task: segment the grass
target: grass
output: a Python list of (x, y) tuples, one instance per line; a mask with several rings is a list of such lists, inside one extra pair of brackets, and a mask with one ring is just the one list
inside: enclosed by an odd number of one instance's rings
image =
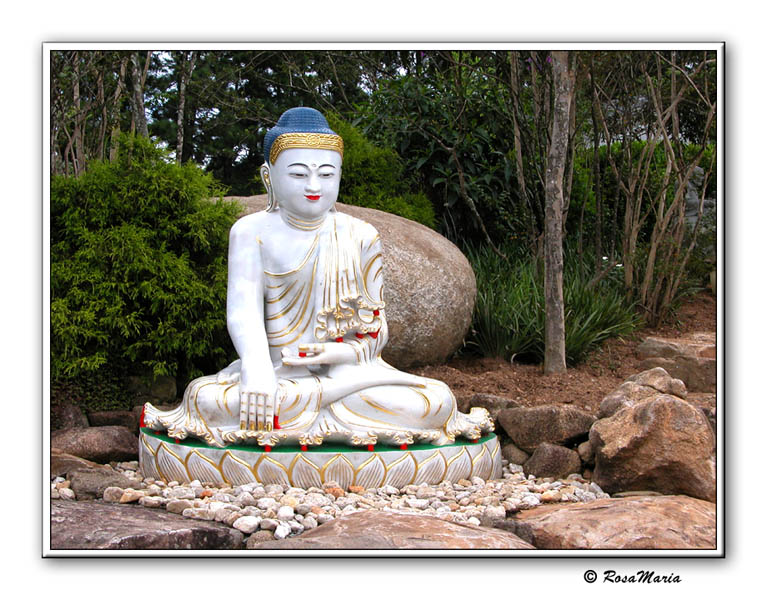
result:
[[(512, 257), (510, 265), (487, 248), (469, 248), (465, 250), (476, 274), (478, 291), (472, 326), (467, 342), (467, 349), (487, 357), (498, 357), (513, 361), (538, 363), (543, 361), (544, 351), (545, 308), (542, 270), (533, 258), (511, 250), (507, 255)], [(594, 286), (588, 286), (594, 275), (593, 269), (586, 265), (573, 254), (566, 255), (564, 279), (566, 357), (568, 364), (577, 364), (608, 338), (625, 335), (637, 328), (641, 321), (631, 303), (626, 300), (618, 278), (607, 277)]]

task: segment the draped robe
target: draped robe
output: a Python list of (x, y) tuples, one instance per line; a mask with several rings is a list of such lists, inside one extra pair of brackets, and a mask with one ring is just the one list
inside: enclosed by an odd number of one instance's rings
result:
[[(476, 438), (493, 427), (484, 409), (473, 409), (469, 416), (458, 412), (453, 394), (445, 383), (404, 373), (388, 365), (380, 356), (388, 339), (383, 296), (383, 264), (381, 239), (372, 225), (332, 210), (315, 234), (305, 255), (296, 264), (284, 269), (268, 270), (279, 263), (279, 244), (258, 238), (262, 253), (276, 259), (264, 261), (263, 281), (264, 297), (263, 322), (277, 381), (277, 429), (252, 431), (239, 422), (238, 360), (227, 368), (232, 377), (208, 376), (194, 380), (187, 388), (181, 406), (165, 413), (147, 405), (145, 421), (151, 428), (164, 429), (173, 437), (183, 438), (191, 434), (219, 447), (234, 442), (268, 445), (290, 442), (318, 445), (324, 441), (339, 441), (355, 445), (381, 442), (397, 445), (417, 440), (440, 444), (452, 442), (458, 434)], [(355, 363), (313, 367), (283, 365), (280, 352), (285, 348), (296, 354), (300, 345), (313, 343), (345, 343), (353, 346)], [(271, 213), (263, 219), (280, 217)], [(347, 394), (350, 384), (355, 390)]]

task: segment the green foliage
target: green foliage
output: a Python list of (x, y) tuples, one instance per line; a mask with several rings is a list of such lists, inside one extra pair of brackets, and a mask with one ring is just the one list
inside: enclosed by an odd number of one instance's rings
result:
[(496, 240), (524, 231), (526, 215), (514, 181), (514, 154), (511, 146), (512, 130), (507, 111), (506, 85), (498, 82), (503, 57), (481, 52), (449, 52), (425, 53), (420, 72), (383, 81), (367, 103), (360, 107), (360, 117), (365, 133), (386, 146), (395, 148), (403, 159), (406, 173), (421, 180), (436, 211), (441, 233), (454, 240), (478, 240), (482, 237), (477, 219), (464, 200), (464, 194), (473, 200), (485, 225)]
[[(476, 274), (478, 291), (472, 327), (466, 344), (483, 355), (530, 362), (542, 362), (544, 355), (545, 306), (542, 270), (534, 260), (512, 247), (502, 249), (512, 260), (512, 267), (485, 247), (467, 250), (467, 254)], [(569, 364), (578, 363), (607, 338), (628, 334), (640, 323), (632, 306), (625, 301), (618, 278), (607, 278), (589, 289), (588, 284), (594, 272), (572, 254), (566, 260), (564, 279), (566, 358)]]
[(135, 396), (127, 391), (126, 381), (129, 373), (118, 366), (105, 366), (93, 373), (83, 374), (67, 379), (62, 378), (54, 379), (51, 383), (51, 405), (62, 404), (69, 404), (78, 406), (86, 413), (110, 410), (131, 410), (135, 403)]
[(341, 202), (353, 205), (377, 209), (419, 222), (429, 227), (434, 227), (434, 213), (431, 203), (423, 192), (413, 190), (413, 186), (404, 175), (404, 166), (396, 153), (389, 149), (378, 147), (364, 137), (360, 131), (337, 115), (332, 113), (327, 115), (329, 125), (344, 139), (343, 173), (339, 198)]
[(227, 233), (240, 209), (234, 204), (208, 200), (224, 192), (211, 177), (192, 164), (178, 165), (146, 139), (122, 137), (116, 162), (95, 162), (78, 178), (53, 177), (51, 186), (51, 379), (78, 379), (106, 369), (122, 368), (188, 377), (222, 364), (230, 346), (225, 326)]

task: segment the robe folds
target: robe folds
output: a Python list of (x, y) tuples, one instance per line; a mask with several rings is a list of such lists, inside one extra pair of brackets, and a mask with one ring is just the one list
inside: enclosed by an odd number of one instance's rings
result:
[[(454, 395), (445, 383), (397, 371), (380, 357), (388, 339), (383, 294), (383, 262), (381, 238), (370, 224), (332, 210), (310, 240), (305, 254), (287, 269), (263, 270), (263, 322), (273, 367), (277, 378), (275, 424), (260, 432), (242, 426), (239, 419), (239, 360), (218, 374), (199, 378), (188, 384), (181, 406), (166, 413), (146, 404), (145, 423), (154, 430), (167, 429), (169, 436), (181, 439), (191, 435), (219, 448), (233, 443), (257, 443), (264, 446), (285, 443), (316, 445), (328, 440), (356, 445), (382, 443), (396, 445), (418, 441), (440, 445), (452, 442), (458, 434), (474, 439), (493, 428), (486, 410), (473, 408), (469, 416), (458, 412)], [(297, 355), (299, 344), (344, 343), (353, 347), (354, 363), (305, 367), (283, 365), (281, 358), (284, 348)], [(280, 249), (259, 238), (261, 254), (278, 253)], [(279, 260), (265, 261), (265, 265), (282, 264)], [(412, 292), (417, 294), (417, 281)]]

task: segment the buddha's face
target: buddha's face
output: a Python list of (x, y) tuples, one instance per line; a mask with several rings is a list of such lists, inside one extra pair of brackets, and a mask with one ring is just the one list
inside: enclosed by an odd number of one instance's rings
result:
[(327, 213), (333, 206), (338, 196), (341, 173), (341, 155), (333, 150), (292, 148), (282, 151), (268, 171), (277, 205), (298, 218), (315, 219)]

